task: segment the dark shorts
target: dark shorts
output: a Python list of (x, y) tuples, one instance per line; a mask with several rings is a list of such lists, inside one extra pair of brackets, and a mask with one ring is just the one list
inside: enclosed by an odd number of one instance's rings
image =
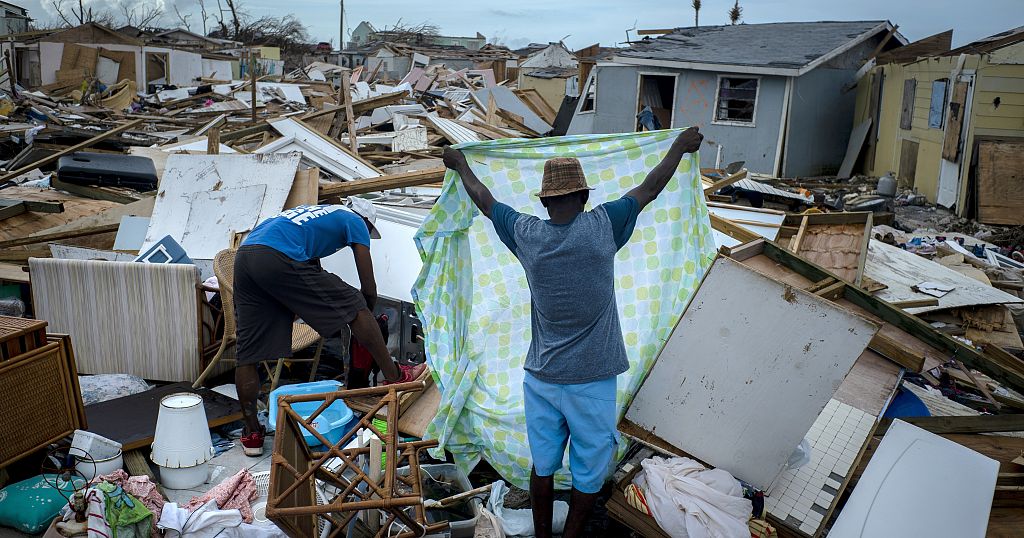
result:
[(292, 325), (296, 315), (323, 337), (335, 336), (343, 327), (353, 321), (359, 311), (368, 308), (360, 291), (333, 274), (323, 270), (317, 260), (298, 262), (269, 247), (254, 245), (240, 247), (235, 258), (233, 299), (235, 308), (238, 364), (253, 364), (262, 361), (291, 357)]

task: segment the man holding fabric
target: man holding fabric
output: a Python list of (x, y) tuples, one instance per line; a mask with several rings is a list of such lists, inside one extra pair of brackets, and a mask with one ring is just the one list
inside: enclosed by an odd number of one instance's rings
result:
[(614, 293), (614, 260), (616, 252), (630, 240), (638, 214), (664, 190), (684, 155), (698, 150), (703, 138), (696, 127), (680, 133), (663, 160), (646, 177), (642, 184), (619, 198), (586, 211), (590, 190), (579, 161), (574, 158), (552, 158), (545, 163), (541, 192), (537, 193), (550, 218), (546, 220), (518, 212), (495, 200), (491, 192), (478, 180), (461, 151), (448, 148), (444, 154), (444, 165), (458, 172), (473, 202), (492, 222), (499, 237), (523, 265), (531, 291), (531, 343), (525, 362), (524, 394), (527, 429), (533, 463), (530, 486), (536, 537), (551, 537), (555, 472), (560, 468), (567, 443), (573, 483), (570, 508), (563, 535), (569, 538), (580, 536), (612, 464), (616, 446), (616, 376), (629, 368)]

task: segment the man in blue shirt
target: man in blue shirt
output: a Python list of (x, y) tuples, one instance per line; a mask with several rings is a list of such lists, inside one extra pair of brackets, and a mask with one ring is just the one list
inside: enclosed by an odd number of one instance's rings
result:
[(567, 443), (573, 484), (570, 507), (563, 534), (567, 538), (580, 536), (613, 462), (616, 445), (616, 376), (629, 368), (618, 317), (614, 291), (614, 260), (616, 252), (629, 241), (639, 213), (664, 190), (684, 155), (698, 150), (703, 138), (696, 127), (680, 133), (663, 160), (646, 177), (642, 184), (618, 199), (585, 211), (590, 191), (580, 163), (576, 158), (552, 158), (545, 163), (541, 192), (537, 193), (550, 218), (546, 220), (519, 212), (495, 200), (491, 192), (479, 181), (461, 152), (448, 147), (443, 155), (445, 165), (459, 173), (468, 194), (483, 214), (490, 218), (500, 239), (523, 265), (531, 292), (531, 343), (525, 362), (524, 398), (527, 429), (533, 463), (530, 486), (536, 537), (551, 537), (554, 490), (553, 474), (560, 468)]
[[(376, 214), (373, 204), (363, 198), (349, 197), (348, 206), (336, 205), (298, 206), (262, 222), (249, 234), (237, 252), (234, 267), (234, 304), (237, 329), (237, 348), (236, 387), (245, 423), (242, 441), (245, 454), (256, 457), (262, 454), (265, 433), (258, 425), (256, 403), (259, 392), (258, 364), (262, 361), (291, 357), (292, 326), (294, 317), (298, 316), (321, 336), (328, 337), (338, 334), (344, 325), (350, 326), (353, 336), (369, 350), (388, 383), (414, 381), (423, 371), (426, 365), (399, 365), (391, 358), (378, 325), (371, 312), (377, 299), (370, 252), (370, 238), (381, 238), (374, 225)], [(351, 247), (362, 290), (356, 289), (335, 275), (322, 269), (319, 260), (346, 247)]]

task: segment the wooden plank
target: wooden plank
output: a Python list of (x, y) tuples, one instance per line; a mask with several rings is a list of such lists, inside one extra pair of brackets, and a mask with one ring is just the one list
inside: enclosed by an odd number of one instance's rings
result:
[(242, 419), (241, 410), (237, 401), (207, 389), (193, 390), (190, 382), (181, 382), (158, 387), (137, 394), (86, 406), (86, 412), (90, 431), (121, 443), (124, 451), (147, 447), (153, 442), (160, 402), (163, 397), (177, 393), (185, 392), (199, 394), (203, 399), (208, 424), (211, 428)]
[(898, 178), (902, 180), (911, 186), (914, 186), (916, 178), (916, 172), (919, 150), (919, 143), (915, 141), (905, 139), (901, 141), (900, 152), (900, 158), (898, 170)]
[(1021, 209), (1024, 205), (1024, 142), (1014, 142), (980, 141), (978, 146), (977, 183), (979, 221), (987, 224), (1018, 225), (1024, 224), (1024, 213)]
[(126, 188), (98, 186), (72, 184), (62, 181), (54, 175), (50, 179), (51, 187), (55, 189), (64, 191), (84, 198), (114, 202), (122, 204), (127, 204), (135, 202), (151, 195), (142, 193)]
[(966, 107), (966, 99), (968, 88), (968, 82), (957, 82), (954, 86), (952, 96), (948, 105), (947, 121), (942, 149), (942, 158), (951, 162), (957, 162), (959, 157), (961, 132), (964, 119), (964, 114)]
[(442, 167), (383, 176), (375, 178), (333, 183), (328, 185), (321, 185), (319, 196), (320, 200), (333, 196), (341, 197), (393, 189), (422, 185), (439, 181), (443, 179), (447, 169)]
[[(902, 417), (899, 419), (931, 432), (938, 434), (967, 434), (1009, 432), (1024, 432), (1024, 414), (1004, 414), (1002, 415), (947, 416), (913, 417)], [(893, 419), (885, 418), (879, 423), (878, 434), (883, 434), (887, 430)]]
[(61, 151), (32, 163), (11, 171), (0, 177), (0, 183), (2, 183), (34, 169), (43, 167), (57, 161), (61, 157), (65, 156), (89, 147), (99, 142), (122, 133), (141, 124), (144, 120), (138, 119), (120, 125), (113, 129), (105, 131), (87, 140), (75, 145), (69, 147)]
[(350, 147), (353, 154), (358, 154), (358, 145), (356, 136), (355, 121), (350, 88), (350, 81), (348, 76), (341, 76), (341, 92), (344, 97), (344, 103)]
[(716, 192), (720, 189), (733, 184), (747, 177), (748, 173), (746, 169), (744, 169), (727, 177), (716, 181), (712, 181), (710, 186), (704, 187), (703, 192), (706, 195)]
[(917, 79), (911, 78), (904, 81), (903, 97), (900, 121), (900, 128), (904, 130), (911, 130), (912, 124)]
[(925, 298), (923, 299), (916, 299), (901, 301), (895, 301), (889, 303), (892, 305), (902, 309), (934, 306), (938, 306), (939, 302), (937, 298)]
[(711, 213), (709, 215), (712, 228), (733, 238), (743, 243), (745, 243), (763, 238), (761, 236), (738, 225), (727, 219), (723, 218)]
[(34, 249), (0, 249), (0, 263), (13, 263), (22, 265), (27, 264), (28, 258), (50, 257), (50, 250), (46, 248), (38, 248)]
[(87, 236), (118, 231), (119, 223), (115, 223), (85, 228), (58, 232), (56, 233), (44, 234), (0, 241), (0, 249), (4, 249), (12, 247), (29, 245)]
[(921, 372), (925, 363), (925, 356), (921, 353), (902, 345), (891, 337), (884, 334), (881, 331), (872, 338), (869, 348), (890, 360), (904, 367), (913, 372)]

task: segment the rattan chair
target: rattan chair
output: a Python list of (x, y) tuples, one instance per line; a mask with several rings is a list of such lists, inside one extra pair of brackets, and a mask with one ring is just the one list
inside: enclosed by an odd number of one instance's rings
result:
[[(233, 300), (233, 284), (234, 264), (236, 249), (226, 249), (219, 252), (214, 259), (214, 272), (217, 277), (223, 306), (223, 322), (224, 330), (219, 349), (192, 387), (198, 389), (223, 358), (228, 348), (237, 342)], [(317, 343), (317, 348), (313, 356), (309, 381), (313, 381), (318, 368), (324, 342), (324, 338), (305, 323), (293, 323), (291, 347), (294, 353)], [(276, 366), (273, 371), (264, 363), (272, 377), (271, 390), (277, 389), (283, 365), (286, 361), (295, 359), (279, 358), (276, 362)]]

